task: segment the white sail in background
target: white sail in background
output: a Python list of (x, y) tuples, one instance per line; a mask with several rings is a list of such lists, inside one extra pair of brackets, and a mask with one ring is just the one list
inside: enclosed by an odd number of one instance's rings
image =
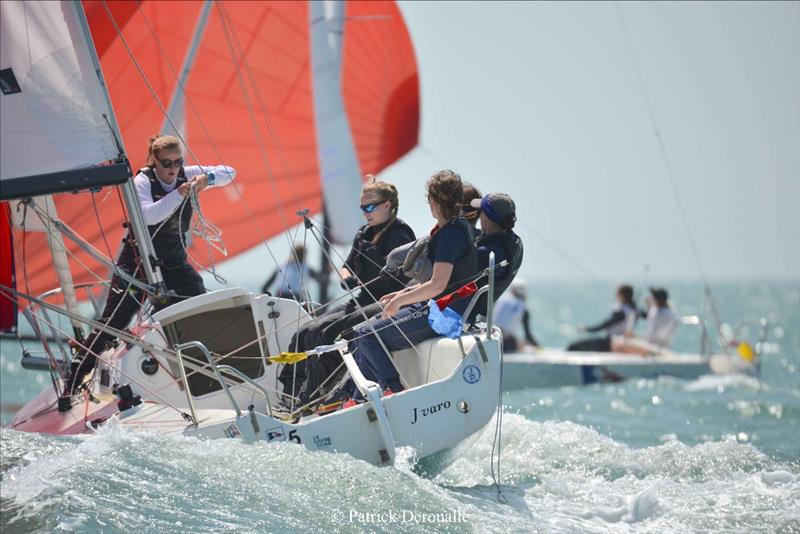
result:
[(358, 202), (362, 181), (362, 176), (345, 107), (341, 88), (342, 44), (344, 25), (344, 4), (340, 1), (309, 2), (309, 13), (312, 59), (312, 78), (318, 159), (322, 181), (324, 202), (332, 235), (336, 242), (349, 243), (359, 227), (364, 223), (358, 207)]
[(74, 169), (86, 168), (117, 157), (119, 153), (110, 129), (102, 114), (111, 115), (103, 89), (94, 68), (77, 9), (81, 6), (76, 2), (2, 2), (0, 6), (0, 104), (2, 111), (0, 118), (0, 179), (7, 183), (15, 178), (40, 175)]

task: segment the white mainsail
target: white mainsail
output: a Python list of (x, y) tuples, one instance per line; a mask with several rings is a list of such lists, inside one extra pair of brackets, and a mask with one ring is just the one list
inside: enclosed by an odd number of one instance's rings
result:
[(101, 162), (115, 159), (119, 154), (112, 131), (102, 114), (112, 117), (103, 89), (94, 68), (89, 47), (84, 37), (76, 2), (63, 1), (59, 2), (0, 2), (0, 67), (2, 83), (0, 126), (0, 177), (4, 189), (12, 185), (10, 181), (20, 178), (94, 166)]
[[(76, 1), (54, 2), (0, 2), (0, 106), (0, 200), (34, 197), (104, 185), (122, 184), (122, 193), (142, 257), (149, 258), (153, 253), (130, 178), (131, 172), (123, 147), (81, 3)], [(61, 282), (67, 293), (73, 293), (62, 237), (44, 220), (48, 241)], [(144, 261), (143, 268), (147, 282), (156, 285), (162, 282), (159, 269)], [(53, 205), (48, 216), (55, 220), (57, 216)], [(74, 308), (74, 295), (68, 295), (68, 301)]]

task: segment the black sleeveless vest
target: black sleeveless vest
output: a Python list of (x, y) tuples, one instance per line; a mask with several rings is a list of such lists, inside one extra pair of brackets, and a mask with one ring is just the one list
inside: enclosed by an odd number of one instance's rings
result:
[(389, 239), (387, 239), (391, 233), (403, 231), (413, 240), (415, 235), (413, 229), (402, 220), (398, 218), (393, 221), (391, 225), (384, 229), (379, 241), (373, 245), (371, 241), (375, 233), (375, 228), (365, 225), (360, 228), (354, 241), (359, 252), (353, 259), (350, 266), (362, 281), (368, 281), (377, 276), (386, 262), (386, 257), (391, 250), (387, 250)]
[[(187, 197), (181, 205), (164, 221), (148, 226), (149, 231), (157, 258), (167, 266), (175, 265), (184, 261), (187, 256), (184, 246), (184, 235), (189, 231), (193, 209)], [(149, 179), (152, 199), (155, 203), (165, 197), (168, 193), (161, 185), (153, 168), (147, 167), (138, 170)], [(188, 182), (183, 167), (181, 167), (176, 181), (176, 187)], [(129, 246), (130, 240), (126, 240), (126, 247)]]
[[(401, 232), (408, 236), (410, 242), (415, 236), (413, 229), (398, 217), (387, 227), (383, 229), (383, 233), (377, 243), (373, 245), (371, 241), (375, 234), (376, 228), (365, 225), (360, 228), (353, 242), (359, 253), (355, 254), (349, 265), (361, 281), (367, 282), (379, 276), (381, 269), (386, 263), (386, 258), (390, 251), (388, 247), (390, 233)], [(390, 277), (382, 277), (368, 286), (369, 292), (362, 290), (358, 298), (361, 305), (373, 303), (373, 297), (377, 299), (391, 292), (403, 289), (404, 285)]]
[[(433, 299), (437, 299), (469, 283), (478, 271), (478, 258), (471, 227), (465, 219), (459, 217), (448, 222), (447, 225), (455, 225), (462, 231), (468, 244), (467, 252), (460, 258), (456, 260), (447, 286), (444, 291)], [(427, 251), (429, 259), (435, 263), (435, 255), (441, 233), (442, 227), (430, 239)]]

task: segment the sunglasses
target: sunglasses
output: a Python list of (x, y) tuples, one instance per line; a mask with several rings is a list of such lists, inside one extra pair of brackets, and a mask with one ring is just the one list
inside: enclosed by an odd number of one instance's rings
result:
[(372, 213), (376, 210), (378, 206), (384, 203), (386, 201), (382, 201), (378, 202), (364, 205), (361, 205), (360, 208), (364, 213)]
[(184, 164), (184, 160), (181, 156), (175, 160), (165, 159), (158, 159), (161, 166), (168, 169), (174, 167), (180, 167)]

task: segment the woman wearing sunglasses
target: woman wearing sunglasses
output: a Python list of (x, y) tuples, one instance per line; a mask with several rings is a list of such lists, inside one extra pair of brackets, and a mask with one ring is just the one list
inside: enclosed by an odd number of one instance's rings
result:
[[(158, 134), (149, 140), (146, 165), (133, 179), (144, 219), (149, 231), (167, 290), (174, 291), (175, 295), (156, 304), (156, 308), (160, 309), (176, 302), (205, 292), (202, 279), (188, 262), (186, 250), (186, 236), (190, 229), (193, 210), (189, 197), (190, 192), (199, 193), (211, 185), (226, 185), (235, 177), (235, 169), (225, 166), (184, 166), (180, 142), (175, 136)], [(144, 302), (143, 293), (116, 275), (112, 279), (105, 307), (99, 321), (117, 329), (125, 328)], [(100, 353), (114, 337), (106, 332), (93, 330), (85, 341), (89, 351), (79, 350), (73, 359), (69, 375), (65, 381), (65, 391), (59, 401), (59, 410), (66, 411), (70, 406), (70, 396), (74, 394), (95, 364), (96, 358), (93, 353)], [(120, 269), (143, 280), (138, 250), (130, 233), (125, 239), (117, 264)]]
[[(386, 294), (402, 289), (405, 281), (395, 277), (379, 275), (391, 250), (415, 240), (414, 230), (398, 217), (399, 201), (396, 187), (392, 184), (378, 180), (368, 175), (360, 197), (360, 209), (366, 221), (356, 234), (349, 254), (340, 270), (341, 284), (344, 289), (354, 289), (361, 287), (359, 294), (346, 304), (335, 307), (302, 327), (290, 344), (291, 350), (304, 350), (331, 343), (340, 332), (364, 320), (362, 311), (373, 315), (381, 311), (377, 301)], [(326, 354), (292, 366), (287, 366), (281, 374), (285, 392), (305, 400), (305, 391), (309, 394), (317, 389), (321, 382), (325, 381), (342, 361), (333, 354)]]
[[(451, 170), (442, 170), (433, 175), (427, 182), (427, 195), (432, 217), (436, 220), (426, 252), (433, 265), (433, 273), (429, 280), (386, 295), (380, 300), (383, 305), (383, 316), (356, 329), (350, 349), (365, 378), (378, 382), (385, 394), (391, 394), (404, 389), (397, 371), (381, 344), (391, 351), (401, 350), (439, 335), (429, 324), (427, 303), (453, 291), (471, 281), (478, 272), (478, 256), (471, 227), (461, 215), (463, 199), (463, 188), (460, 176)], [(344, 393), (353, 397), (343, 405), (348, 408), (362, 397), (352, 382), (345, 386)], [(465, 313), (469, 298), (452, 301), (448, 306), (461, 314)]]
[(391, 278), (378, 276), (386, 261), (386, 257), (390, 251), (415, 239), (414, 232), (405, 222), (398, 218), (399, 200), (396, 187), (392, 184), (378, 180), (368, 175), (368, 181), (363, 187), (360, 199), (360, 208), (366, 221), (365, 225), (361, 227), (354, 238), (351, 250), (340, 271), (343, 287), (351, 289), (367, 283), (366, 289), (362, 289), (356, 300), (363, 306), (374, 303), (386, 294), (404, 288), (403, 284)]

